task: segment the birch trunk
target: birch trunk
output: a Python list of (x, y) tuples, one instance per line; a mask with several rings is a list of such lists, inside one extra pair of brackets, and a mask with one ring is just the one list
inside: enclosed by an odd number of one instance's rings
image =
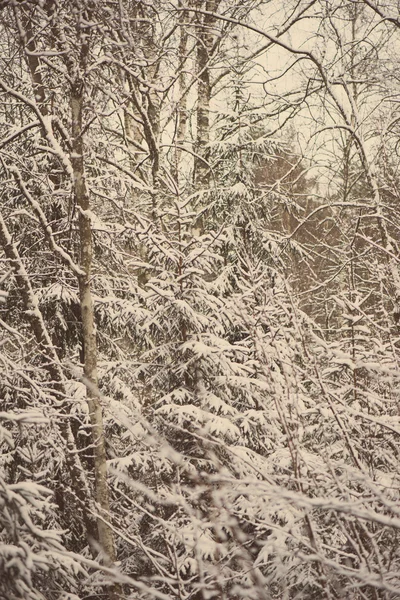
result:
[(89, 197), (85, 179), (83, 154), (82, 123), (83, 101), (82, 84), (79, 80), (73, 86), (71, 94), (72, 136), (72, 149), (71, 160), (74, 178), (74, 191), (75, 203), (79, 211), (80, 266), (84, 274), (78, 277), (82, 320), (82, 331), (84, 355), (84, 373), (87, 389), (87, 399), (90, 417), (94, 464), (95, 486), (95, 497), (100, 515), (97, 521), (98, 541), (104, 554), (105, 564), (112, 564), (116, 559), (115, 545), (112, 531), (108, 523), (110, 510), (104, 431), (102, 412), (98, 389), (97, 356), (97, 344), (93, 302), (91, 290), (91, 276), (93, 249), (92, 229), (89, 210), (90, 206)]

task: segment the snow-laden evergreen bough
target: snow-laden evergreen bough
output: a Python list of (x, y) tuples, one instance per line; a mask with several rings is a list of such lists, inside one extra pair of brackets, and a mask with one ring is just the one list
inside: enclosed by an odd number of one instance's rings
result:
[(69, 556), (63, 543), (63, 531), (57, 527), (56, 507), (52, 501), (52, 490), (42, 484), (43, 474), (34, 471), (29, 472), (29, 467), (37, 467), (40, 459), (34, 450), (38, 451), (38, 444), (29, 440), (48, 425), (49, 420), (37, 411), (0, 412), (0, 597), (10, 599), (38, 600), (73, 597), (68, 592), (76, 590), (79, 577), (85, 576), (85, 570), (80, 563)]

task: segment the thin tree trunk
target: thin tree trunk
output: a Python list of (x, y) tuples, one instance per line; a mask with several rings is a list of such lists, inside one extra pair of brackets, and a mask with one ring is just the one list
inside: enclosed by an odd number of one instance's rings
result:
[[(198, 15), (201, 22), (197, 35), (197, 73), (198, 81), (196, 122), (197, 126), (196, 152), (198, 156), (195, 161), (194, 176), (195, 185), (204, 188), (208, 188), (210, 175), (208, 164), (208, 158), (209, 152), (207, 147), (210, 140), (210, 111), (211, 89), (209, 65), (210, 54), (212, 43), (212, 36), (210, 30), (212, 23), (212, 18), (207, 15), (202, 16)], [(213, 10), (215, 2), (208, 2), (206, 4), (206, 10)]]
[(179, 91), (179, 99), (176, 112), (176, 117), (177, 121), (175, 139), (176, 139), (175, 158), (175, 164), (173, 170), (173, 175), (175, 179), (177, 188), (179, 191), (179, 176), (183, 145), (185, 140), (187, 125), (187, 104), (186, 81), (186, 77), (184, 67), (187, 58), (188, 32), (184, 24), (186, 16), (183, 12), (179, 22), (180, 28), (179, 52), (180, 66), (178, 79)]
[(79, 211), (80, 266), (84, 274), (78, 277), (82, 320), (82, 326), (84, 357), (84, 374), (86, 379), (87, 395), (91, 426), (91, 433), (93, 449), (95, 484), (95, 497), (101, 517), (97, 519), (98, 540), (103, 552), (106, 563), (111, 564), (116, 561), (116, 553), (113, 533), (108, 524), (110, 508), (109, 503), (109, 493), (107, 479), (107, 468), (102, 410), (98, 390), (97, 355), (96, 326), (95, 328), (93, 300), (91, 290), (91, 275), (93, 251), (93, 242), (90, 215), (90, 205), (88, 192), (85, 180), (82, 135), (83, 87), (80, 81), (74, 84), (71, 95), (72, 137), (72, 150), (71, 161), (73, 169), (75, 203)]
[[(211, 172), (209, 162), (210, 150), (209, 152), (210, 132), (210, 107), (212, 88), (209, 65), (213, 47), (213, 34), (212, 29), (215, 24), (215, 17), (208, 15), (197, 15), (200, 22), (197, 33), (196, 64), (196, 69), (198, 81), (197, 90), (197, 102), (196, 125), (197, 129), (195, 146), (196, 150), (196, 155), (194, 166), (194, 184), (196, 189), (206, 193), (209, 188)], [(204, 230), (204, 226), (202, 208), (201, 202), (199, 206), (201, 216), (197, 218), (193, 230), (195, 235), (202, 234)], [(206, 0), (205, 5), (206, 10), (212, 12), (216, 11), (219, 4), (219, 0)], [(199, 8), (202, 8), (203, 2), (200, 0), (200, 4)]]

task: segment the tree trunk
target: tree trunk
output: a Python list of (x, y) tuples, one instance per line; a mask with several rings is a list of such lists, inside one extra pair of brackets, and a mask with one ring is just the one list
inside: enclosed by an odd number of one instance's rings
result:
[[(196, 189), (206, 193), (209, 188), (211, 172), (209, 163), (210, 121), (210, 107), (212, 87), (211, 83), (209, 63), (213, 48), (213, 35), (212, 28), (215, 24), (215, 18), (209, 15), (202, 15), (198, 13), (198, 20), (199, 24), (197, 36), (196, 61), (196, 69), (198, 81), (197, 92), (197, 102), (196, 125), (197, 129), (195, 146), (196, 150), (196, 156), (194, 164), (194, 184)], [(194, 235), (201, 235), (204, 230), (202, 207), (203, 202), (200, 202), (198, 207), (200, 216), (196, 220), (193, 230)], [(206, 10), (212, 12), (217, 11), (219, 0), (206, 0), (205, 5)], [(198, 8), (203, 9), (203, 2), (200, 0)]]
[[(178, 78), (179, 94), (179, 98), (176, 111), (176, 131), (175, 138), (176, 142), (175, 155), (175, 163), (172, 170), (176, 183), (177, 189), (179, 190), (180, 179), (179, 175), (182, 152), (185, 141), (187, 126), (187, 102), (186, 77), (184, 67), (187, 59), (188, 31), (184, 23), (186, 15), (182, 14), (179, 22), (180, 30), (179, 47), (178, 54), (180, 62), (180, 66)], [(181, 6), (181, 2), (178, 4)]]
[[(197, 74), (198, 80), (196, 125), (197, 123), (196, 148), (196, 152), (198, 156), (195, 161), (194, 174), (194, 182), (196, 187), (208, 188), (210, 175), (208, 163), (208, 158), (209, 152), (207, 147), (210, 140), (210, 111), (211, 89), (209, 65), (210, 54), (212, 47), (212, 37), (210, 29), (212, 25), (212, 18), (207, 15), (198, 15), (200, 23), (197, 36)], [(206, 10), (214, 10), (215, 1), (206, 1)]]
[(107, 522), (109, 518), (109, 495), (107, 479), (107, 469), (102, 411), (98, 388), (96, 330), (94, 318), (94, 310), (91, 289), (91, 274), (93, 247), (89, 197), (85, 181), (82, 132), (83, 86), (80, 80), (73, 85), (71, 97), (72, 135), (72, 149), (71, 162), (73, 167), (75, 204), (79, 210), (80, 265), (84, 274), (78, 278), (82, 319), (82, 332), (84, 352), (84, 375), (86, 380), (87, 396), (91, 426), (91, 436), (93, 449), (95, 484), (95, 497), (100, 515), (97, 521), (98, 541), (104, 554), (105, 564), (112, 564), (116, 559), (115, 545), (112, 531)]

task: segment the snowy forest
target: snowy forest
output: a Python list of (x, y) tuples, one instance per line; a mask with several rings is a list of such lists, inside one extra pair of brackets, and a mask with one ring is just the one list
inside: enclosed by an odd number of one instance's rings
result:
[(396, 600), (400, 595), (400, 6), (396, 0), (0, 0), (0, 600)]

